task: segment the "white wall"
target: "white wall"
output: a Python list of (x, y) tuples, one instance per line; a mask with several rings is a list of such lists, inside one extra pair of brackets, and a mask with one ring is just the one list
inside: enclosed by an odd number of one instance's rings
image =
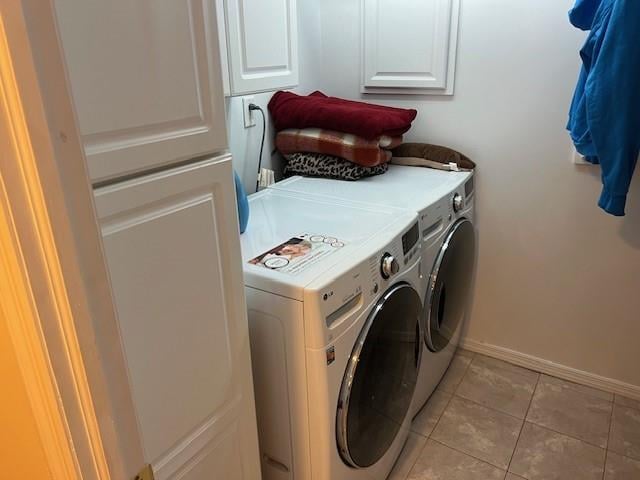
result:
[[(230, 145), (234, 167), (240, 176), (247, 191), (252, 193), (255, 189), (256, 177), (262, 129), (261, 119), (259, 112), (254, 112), (257, 126), (244, 129), (242, 97), (230, 97), (226, 99), (227, 123)], [(306, 93), (315, 89), (321, 65), (318, 61), (320, 54), (320, 4), (320, 0), (298, 0), (297, 4), (299, 28), (299, 54), (300, 84), (294, 91)], [(274, 131), (269, 118), (267, 106), (273, 92), (269, 92), (253, 95), (255, 104), (261, 106), (267, 116), (267, 131), (262, 161), (262, 167), (275, 169), (277, 174), (281, 174), (282, 166), (282, 158), (277, 154), (272, 156)]]
[[(621, 220), (606, 215), (595, 206), (601, 188), (597, 168), (570, 164), (570, 143), (564, 129), (566, 114), (579, 66), (578, 51), (584, 36), (568, 25), (566, 13), (572, 0), (462, 0), (455, 97), (399, 96), (365, 96), (369, 101), (419, 109), (419, 116), (406, 139), (448, 145), (466, 153), (478, 163), (477, 196), (479, 239), (478, 273), (468, 338), (507, 348), (640, 387), (640, 177), (636, 175), (628, 206), (628, 216)], [(314, 60), (321, 68), (317, 73), (315, 86), (329, 94), (349, 98), (364, 98), (359, 92), (359, 0), (322, 0), (321, 24), (322, 56)]]

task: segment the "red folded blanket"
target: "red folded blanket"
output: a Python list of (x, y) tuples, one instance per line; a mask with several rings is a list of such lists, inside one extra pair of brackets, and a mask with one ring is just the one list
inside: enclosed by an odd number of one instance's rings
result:
[(269, 103), (268, 107), (277, 131), (292, 128), (300, 129), (307, 128), (319, 128), (348, 133), (360, 136), (366, 139), (373, 139), (383, 136), (399, 136), (408, 131), (417, 114), (417, 110), (395, 108), (329, 97), (318, 91), (308, 96), (300, 96), (290, 92), (279, 91), (274, 94)]

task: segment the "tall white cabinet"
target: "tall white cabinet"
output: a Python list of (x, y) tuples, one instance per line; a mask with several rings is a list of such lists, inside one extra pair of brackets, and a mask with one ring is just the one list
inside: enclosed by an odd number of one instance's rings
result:
[(214, 0), (89, 0), (83, 1), (55, 0), (59, 27), (81, 134), (84, 142), (111, 283), (136, 420), (145, 461), (153, 467), (156, 480), (170, 479), (193, 480), (209, 479), (254, 480), (260, 478), (257, 432), (233, 174), (227, 147), (221, 71)]
[(221, 94), (221, 68), (214, 0), (111, 0), (107, 1), (91, 0), (55, 0), (61, 37), (67, 61), (68, 72), (92, 181), (99, 182), (137, 173), (213, 152), (223, 151), (227, 146), (224, 118), (224, 100)]

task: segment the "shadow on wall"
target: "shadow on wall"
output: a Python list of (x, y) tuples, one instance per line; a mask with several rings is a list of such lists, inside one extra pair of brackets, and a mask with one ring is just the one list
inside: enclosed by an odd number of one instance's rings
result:
[[(630, 189), (625, 210), (626, 215), (620, 218), (620, 225), (618, 230), (623, 241), (636, 250), (640, 250), (640, 168), (636, 170)], [(598, 182), (601, 182), (601, 170), (597, 167), (588, 167), (583, 169)]]
[(634, 176), (631, 187), (629, 196), (627, 201), (626, 214), (622, 221), (619, 231), (624, 241), (633, 248), (640, 251), (640, 171), (637, 170)]
[[(467, 334), (472, 320), (471, 318), (473, 307), (476, 303), (476, 296), (477, 290), (476, 285), (478, 280), (481, 234), (481, 230), (479, 227), (479, 210), (476, 203), (477, 189), (473, 199), (475, 206), (473, 222), (475, 231), (475, 246), (473, 272), (472, 272), (470, 292), (464, 316), (460, 339), (461, 343), (468, 336)], [(476, 169), (474, 173), (474, 182), (477, 186), (480, 177), (482, 174), (481, 169)]]

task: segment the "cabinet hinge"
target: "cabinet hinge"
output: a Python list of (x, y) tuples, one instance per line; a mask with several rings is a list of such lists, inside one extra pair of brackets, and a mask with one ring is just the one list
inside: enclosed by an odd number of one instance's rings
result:
[(151, 464), (146, 464), (135, 477), (134, 480), (155, 480), (153, 470)]

